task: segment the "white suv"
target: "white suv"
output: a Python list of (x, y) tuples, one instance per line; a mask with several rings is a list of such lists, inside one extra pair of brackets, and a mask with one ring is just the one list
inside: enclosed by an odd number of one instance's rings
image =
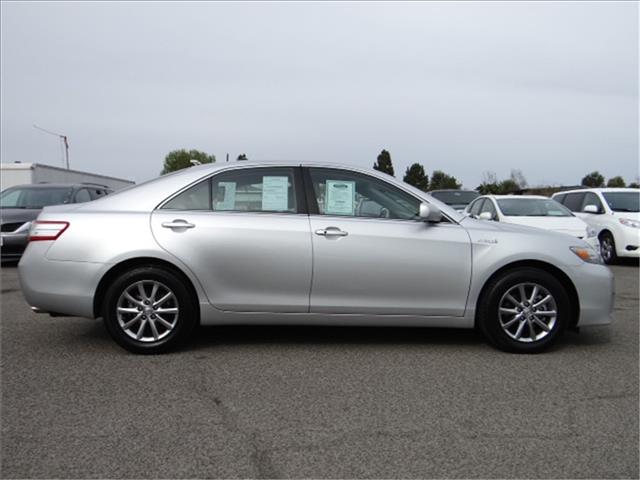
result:
[(554, 194), (552, 198), (562, 204), (581, 218), (597, 231), (603, 260), (609, 264), (615, 263), (618, 257), (640, 257), (640, 189), (622, 188), (591, 188), (577, 190), (565, 191)]

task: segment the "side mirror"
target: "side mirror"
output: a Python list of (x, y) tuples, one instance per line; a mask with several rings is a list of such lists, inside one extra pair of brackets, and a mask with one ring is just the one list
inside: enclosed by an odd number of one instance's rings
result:
[(493, 215), (489, 212), (483, 212), (479, 214), (478, 219), (481, 220), (493, 220)]
[(597, 206), (593, 205), (586, 205), (582, 210), (584, 213), (597, 214), (599, 213), (599, 210)]
[(425, 203), (421, 203), (419, 210), (419, 217), (424, 221), (434, 223), (439, 223), (442, 219), (442, 213), (440, 209), (436, 206), (431, 204)]

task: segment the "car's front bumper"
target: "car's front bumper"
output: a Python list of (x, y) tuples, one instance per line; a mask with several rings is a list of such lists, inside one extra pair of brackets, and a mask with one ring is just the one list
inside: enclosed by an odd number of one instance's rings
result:
[(615, 287), (613, 273), (607, 266), (587, 263), (583, 263), (582, 265), (571, 268), (569, 274), (577, 290), (580, 310), (577, 326), (603, 325), (611, 323), (614, 303)]
[(616, 245), (616, 252), (619, 257), (627, 257), (640, 258), (640, 229), (623, 226), (620, 230), (621, 234), (614, 238)]

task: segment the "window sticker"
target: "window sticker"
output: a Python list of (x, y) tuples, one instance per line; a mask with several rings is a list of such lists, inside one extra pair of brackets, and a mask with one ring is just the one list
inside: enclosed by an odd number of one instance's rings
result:
[(288, 176), (263, 176), (262, 195), (262, 210), (267, 211), (284, 211), (288, 210), (288, 186), (289, 180)]
[(217, 203), (216, 210), (235, 210), (236, 194), (236, 182), (218, 182), (218, 198), (220, 198)]
[(326, 180), (325, 207), (325, 214), (334, 215), (348, 215), (353, 216), (355, 213), (355, 181)]

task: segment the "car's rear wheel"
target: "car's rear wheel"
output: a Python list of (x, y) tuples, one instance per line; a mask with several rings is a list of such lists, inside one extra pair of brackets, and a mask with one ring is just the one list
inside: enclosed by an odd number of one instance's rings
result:
[(548, 272), (539, 269), (526, 267), (508, 271), (488, 284), (479, 303), (478, 316), (478, 326), (488, 341), (498, 348), (507, 351), (519, 353), (537, 353), (551, 346), (562, 334), (569, 323), (570, 309), (569, 297), (561, 282)]
[(610, 265), (615, 264), (617, 260), (617, 256), (615, 242), (613, 236), (608, 232), (604, 232), (600, 238), (600, 245), (601, 255), (605, 263)]
[(187, 339), (197, 322), (197, 312), (194, 299), (182, 280), (174, 273), (169, 270), (154, 266), (136, 268), (119, 276), (107, 290), (103, 310), (103, 316), (106, 328), (117, 343), (129, 351), (136, 353), (162, 353), (175, 349)]

